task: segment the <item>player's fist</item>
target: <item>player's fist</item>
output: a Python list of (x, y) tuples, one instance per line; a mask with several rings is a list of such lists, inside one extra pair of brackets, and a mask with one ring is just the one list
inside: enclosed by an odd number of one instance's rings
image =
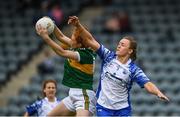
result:
[(39, 36), (43, 37), (48, 36), (48, 32), (46, 28), (42, 27), (40, 23), (39, 25), (36, 25), (36, 32)]
[(68, 24), (75, 25), (73, 26), (78, 26), (80, 24), (79, 20), (77, 16), (69, 16)]

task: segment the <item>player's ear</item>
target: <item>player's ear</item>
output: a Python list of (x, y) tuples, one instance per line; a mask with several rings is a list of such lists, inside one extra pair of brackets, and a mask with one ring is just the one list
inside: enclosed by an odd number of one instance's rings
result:
[(46, 91), (46, 89), (43, 89), (43, 93), (47, 92)]
[(129, 49), (128, 53), (131, 54), (133, 53), (133, 49)]

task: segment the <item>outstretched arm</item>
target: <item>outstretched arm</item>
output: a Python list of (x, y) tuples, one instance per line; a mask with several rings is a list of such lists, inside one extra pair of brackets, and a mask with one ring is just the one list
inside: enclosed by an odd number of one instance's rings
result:
[(100, 44), (96, 41), (90, 33), (91, 32), (88, 32), (80, 22), (78, 18), (79, 17), (74, 16), (70, 16), (68, 22), (68, 24), (71, 24), (76, 27), (79, 32), (80, 37), (83, 39), (83, 43), (87, 45), (93, 49), (95, 51), (99, 49), (100, 48)]
[(156, 85), (151, 82), (147, 82), (144, 86), (146, 90), (150, 93), (155, 95), (159, 98), (163, 100), (169, 101), (168, 97), (165, 96), (156, 86)]
[(55, 25), (54, 33), (55, 37), (61, 42), (69, 46), (69, 48), (72, 44), (72, 43), (71, 39), (63, 34), (60, 29), (56, 26)]
[(79, 60), (79, 56), (78, 56), (77, 52), (72, 51), (68, 50), (65, 50), (50, 38), (48, 34), (47, 30), (39, 25), (36, 27), (37, 34), (40, 35), (45, 42), (59, 55), (63, 57), (70, 58), (70, 59)]

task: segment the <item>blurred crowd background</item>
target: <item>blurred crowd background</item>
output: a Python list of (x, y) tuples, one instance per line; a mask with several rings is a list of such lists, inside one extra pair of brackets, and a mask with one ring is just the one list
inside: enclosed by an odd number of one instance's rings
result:
[[(46, 46), (42, 39), (36, 35), (34, 27), (36, 21), (43, 16), (48, 16), (52, 18), (60, 29), (67, 35), (71, 34), (71, 30), (67, 24), (68, 16), (73, 15), (79, 16), (81, 21), (84, 23), (97, 40), (113, 51), (121, 38), (126, 35), (130, 35), (134, 36), (138, 43), (138, 58), (137, 62), (143, 69), (147, 75), (170, 99), (169, 103), (159, 101), (156, 96), (149, 95), (143, 90), (141, 90), (135, 83), (132, 89), (131, 96), (133, 111), (133, 116), (180, 116), (180, 64), (180, 0), (1, 0), (0, 9), (0, 116), (21, 116), (24, 114), (26, 105), (30, 104), (42, 96), (41, 93), (41, 84), (44, 79), (55, 79), (58, 83), (58, 89), (57, 96), (61, 99), (67, 96), (68, 92), (68, 88), (62, 85), (61, 82), (63, 75), (63, 67), (64, 59), (54, 54), (50, 48)], [(94, 90), (96, 90), (99, 81), (100, 61), (97, 57), (94, 84)]]

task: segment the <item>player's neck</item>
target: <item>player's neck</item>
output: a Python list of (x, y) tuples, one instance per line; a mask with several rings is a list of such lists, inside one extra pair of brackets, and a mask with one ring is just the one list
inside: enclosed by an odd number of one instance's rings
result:
[(48, 97), (48, 101), (50, 102), (54, 102), (55, 100), (55, 98), (53, 97)]
[(122, 64), (126, 64), (129, 59), (129, 57), (127, 56), (123, 57), (117, 57), (117, 58)]

